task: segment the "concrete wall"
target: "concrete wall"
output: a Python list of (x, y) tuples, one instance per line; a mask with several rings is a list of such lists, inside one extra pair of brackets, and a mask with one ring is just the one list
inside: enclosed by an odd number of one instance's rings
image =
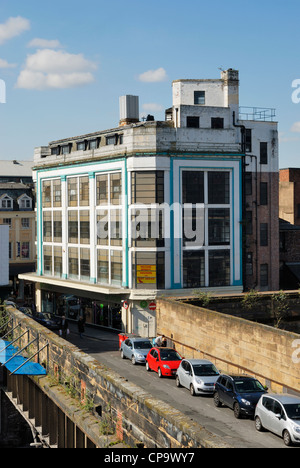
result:
[(300, 393), (300, 335), (280, 330), (243, 319), (222, 314), (201, 308), (166, 299), (157, 299), (157, 319), (158, 333), (162, 333), (172, 340), (178, 351), (186, 357), (195, 358), (206, 358), (214, 362), (222, 372), (247, 373), (257, 376), (261, 382), (276, 392), (288, 391), (292, 393)]
[[(30, 333), (24, 336), (21, 343), (16, 343), (21, 347), (34, 337), (39, 336), (39, 349), (48, 341), (49, 345), (39, 357), (41, 363), (47, 367), (49, 377), (36, 378), (36, 383), (59, 406), (69, 412), (69, 418), (76, 418), (76, 424), (96, 446), (101, 447), (103, 434), (100, 429), (109, 422), (114, 426), (115, 434), (118, 439), (133, 447), (140, 443), (149, 448), (228, 448), (228, 445), (219, 438), (211, 434), (202, 427), (169, 405), (155, 398), (150, 394), (128, 381), (77, 348), (9, 306), (8, 312), (14, 319), (14, 325), (21, 323), (19, 335), (28, 328)], [(65, 394), (58, 383), (72, 381), (82, 403), (88, 400), (92, 401), (100, 414), (95, 422), (95, 414), (91, 414), (91, 424), (87, 413), (80, 413), (77, 405), (65, 405)], [(35, 350), (31, 346), (31, 355)]]

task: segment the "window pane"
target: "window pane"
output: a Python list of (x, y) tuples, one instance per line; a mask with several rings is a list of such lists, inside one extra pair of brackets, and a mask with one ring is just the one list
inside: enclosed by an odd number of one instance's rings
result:
[(208, 214), (209, 220), (208, 218), (209, 240), (209, 245), (230, 245), (230, 209), (209, 209)]
[(90, 240), (90, 226), (89, 215), (89, 211), (83, 210), (85, 211), (80, 211), (80, 243), (83, 244), (89, 244)]
[(209, 287), (227, 286), (231, 285), (230, 284), (230, 250), (220, 250), (218, 251), (209, 251)]
[(110, 244), (114, 246), (121, 246), (122, 244), (122, 217), (121, 210), (111, 210), (110, 215)]
[(108, 219), (109, 221), (108, 214), (108, 210), (102, 210), (97, 212), (97, 244), (100, 245), (108, 245), (109, 243), (109, 226)]
[(268, 224), (266, 223), (261, 223), (260, 226), (260, 245), (263, 246), (268, 246)]
[(122, 252), (120, 251), (111, 251), (111, 283), (115, 285), (121, 285), (122, 283)]
[(83, 279), (88, 279), (89, 281), (90, 275), (90, 250), (88, 249), (80, 249), (80, 277)]
[(80, 206), (89, 206), (89, 178), (88, 176), (86, 177), (81, 177), (79, 180), (80, 200)]
[(44, 257), (44, 274), (47, 275), (52, 275), (52, 247), (50, 246), (45, 246), (43, 247)]
[(62, 203), (61, 196), (61, 181), (59, 180), (54, 180), (53, 183), (53, 206), (56, 207), (61, 207), (61, 201)]
[(97, 280), (99, 283), (103, 283), (107, 284), (109, 281), (109, 260), (108, 256), (109, 252), (108, 250), (104, 250), (100, 249), (102, 250), (98, 250), (97, 261), (97, 272), (98, 276)]
[(120, 205), (122, 202), (122, 191), (121, 174), (119, 173), (117, 174), (111, 174), (110, 178), (111, 188), (110, 199), (110, 203), (114, 205)]
[(195, 204), (200, 203), (204, 203), (204, 172), (198, 171), (183, 171), (182, 178), (182, 188), (183, 194), (182, 198), (184, 203), (190, 203)]
[(78, 212), (76, 211), (69, 211), (68, 216), (68, 239), (69, 243), (78, 243)]
[(43, 214), (43, 238), (44, 242), (52, 242), (52, 213), (50, 212), (44, 211)]
[[(156, 289), (158, 288), (157, 284), (159, 283), (159, 287), (164, 290), (164, 280), (165, 274), (164, 261), (164, 257), (160, 257), (158, 262), (157, 252), (137, 252), (133, 254), (133, 277), (136, 289)], [(161, 270), (158, 276), (157, 272), (158, 266)], [(159, 275), (159, 281), (157, 280)]]
[(197, 105), (205, 105), (205, 91), (194, 91), (194, 104)]
[(230, 204), (230, 178), (228, 172), (208, 172), (208, 204)]
[(99, 175), (101, 176), (97, 176), (97, 205), (108, 205), (108, 175)]
[(59, 277), (63, 276), (62, 275), (62, 248), (60, 247), (54, 247), (54, 276)]
[(42, 202), (43, 208), (46, 208), (51, 207), (52, 204), (51, 199), (51, 181), (43, 181), (42, 186)]
[(78, 249), (76, 248), (69, 248), (69, 257), (68, 261), (69, 269), (69, 277), (72, 278), (77, 279), (78, 277), (79, 272), (78, 257)]
[(76, 178), (69, 178), (68, 181), (68, 206), (77, 206), (78, 204), (78, 179)]
[(62, 242), (62, 213), (59, 211), (54, 211), (53, 214), (53, 242)]
[(183, 251), (183, 287), (186, 288), (205, 287), (205, 266), (204, 251)]

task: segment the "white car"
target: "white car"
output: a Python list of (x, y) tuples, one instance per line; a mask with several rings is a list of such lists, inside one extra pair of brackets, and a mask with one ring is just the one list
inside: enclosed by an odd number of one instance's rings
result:
[(285, 445), (289, 446), (293, 444), (300, 444), (300, 398), (298, 397), (287, 394), (267, 394), (262, 396), (257, 405), (255, 413), (255, 428), (260, 432), (265, 429), (283, 438)]
[(185, 387), (189, 389), (192, 396), (202, 394), (213, 394), (214, 390), (214, 386), (220, 374), (216, 368), (213, 363), (207, 360), (191, 359), (190, 360), (184, 359), (181, 363), (177, 371), (176, 379), (176, 383), (177, 387)]

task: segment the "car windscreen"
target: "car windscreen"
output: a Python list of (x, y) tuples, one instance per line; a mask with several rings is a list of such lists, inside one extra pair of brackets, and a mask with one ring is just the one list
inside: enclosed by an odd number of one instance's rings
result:
[(134, 348), (137, 349), (151, 349), (153, 347), (150, 341), (137, 341), (139, 342), (134, 342)]
[(300, 404), (285, 404), (284, 407), (286, 411), (287, 415), (289, 419), (300, 420)]
[(240, 379), (235, 381), (235, 383), (236, 389), (238, 393), (249, 393), (264, 392), (265, 390), (261, 383), (257, 380), (253, 379)]
[(219, 374), (219, 373), (214, 365), (210, 364), (205, 364), (201, 365), (196, 364), (198, 365), (193, 365), (193, 368), (195, 376), (218, 376)]
[(162, 361), (177, 361), (182, 360), (181, 356), (174, 350), (161, 350), (160, 355)]

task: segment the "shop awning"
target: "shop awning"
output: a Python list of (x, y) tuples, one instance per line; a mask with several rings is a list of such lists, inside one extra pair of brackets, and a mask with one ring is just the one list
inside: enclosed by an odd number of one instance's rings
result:
[(0, 364), (6, 367), (8, 371), (12, 374), (19, 375), (24, 375), (37, 376), (46, 375), (46, 369), (38, 363), (33, 362), (30, 360), (42, 350), (39, 351), (29, 358), (22, 356), (21, 351), (10, 342), (0, 339)]

